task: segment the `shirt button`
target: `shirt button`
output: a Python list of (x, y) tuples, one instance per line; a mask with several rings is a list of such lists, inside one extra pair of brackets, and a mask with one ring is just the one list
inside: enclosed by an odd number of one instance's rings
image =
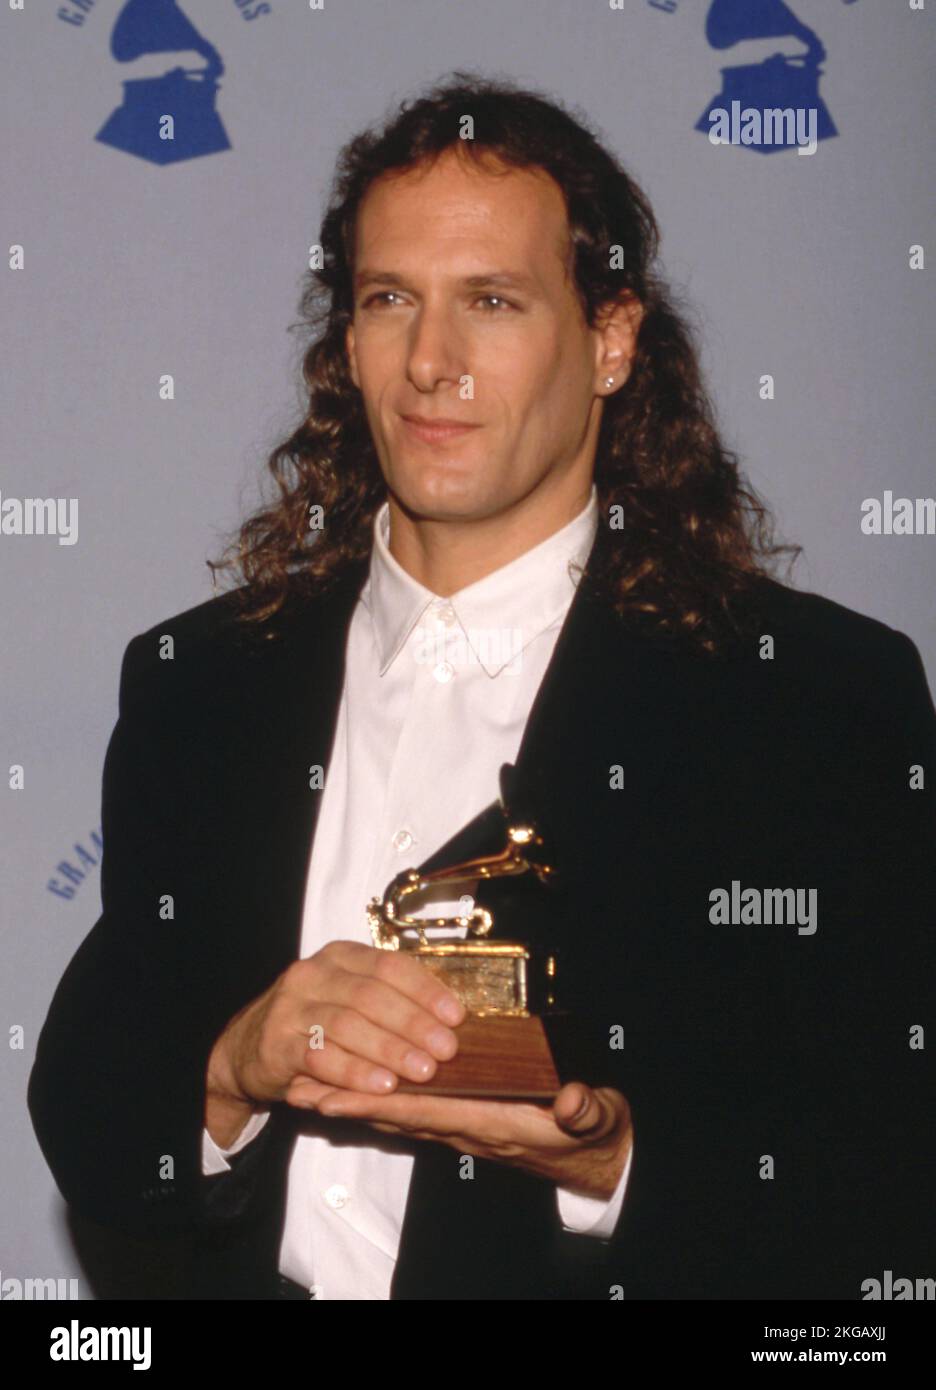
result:
[(325, 1191), (324, 1198), (327, 1204), (334, 1210), (340, 1210), (347, 1204), (350, 1199), (349, 1193), (343, 1185), (335, 1184)]
[(451, 680), (454, 673), (454, 667), (447, 661), (443, 661), (434, 668), (433, 674), (435, 679), (440, 683), (446, 683)]
[(402, 852), (409, 848), (414, 842), (414, 837), (410, 831), (406, 829), (401, 829), (396, 832), (392, 839), (393, 846), (397, 851)]
[(446, 603), (439, 606), (436, 611), (438, 619), (447, 625), (452, 625), (456, 620), (456, 615), (453, 607), (450, 604)]

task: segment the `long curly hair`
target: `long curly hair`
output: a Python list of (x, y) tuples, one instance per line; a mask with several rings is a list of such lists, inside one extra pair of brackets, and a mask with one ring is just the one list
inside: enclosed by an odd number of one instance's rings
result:
[[(357, 135), (341, 150), (320, 235), (321, 265), (306, 272), (300, 304), (301, 325), (310, 338), (301, 363), (309, 400), (298, 428), (272, 451), (266, 464), (279, 492), (274, 501), (245, 521), (212, 571), (237, 571), (239, 619), (263, 629), (291, 593), (322, 591), (370, 552), (374, 516), (387, 495), (359, 390), (350, 378), (345, 331), (352, 318), (355, 233), (358, 208), (374, 181), (386, 173), (428, 166), (453, 146), (467, 158), (547, 171), (564, 193), (574, 285), (588, 327), (596, 327), (602, 307), (630, 294), (644, 307), (631, 372), (625, 384), (604, 403), (593, 474), (599, 502), (599, 540), (587, 569), (593, 584), (622, 616), (712, 653), (742, 631), (768, 560), (801, 547), (773, 544), (770, 513), (740, 475), (736, 455), (722, 446), (702, 379), (692, 332), (655, 267), (661, 235), (648, 199), (582, 120), (543, 96), (510, 83), (457, 70), (417, 100), (402, 102), (391, 120)], [(310, 529), (310, 508), (323, 508), (324, 527)], [(465, 114), (473, 117), (474, 139), (459, 138)]]

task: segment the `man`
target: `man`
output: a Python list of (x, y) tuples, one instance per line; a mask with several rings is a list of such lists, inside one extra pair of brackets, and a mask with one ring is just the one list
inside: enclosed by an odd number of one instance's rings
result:
[[(29, 1101), (40, 1143), (66, 1199), (91, 1218), (191, 1261), (190, 1296), (358, 1298), (859, 1297), (861, 1278), (927, 1260), (924, 1119), (932, 1071), (918, 1042), (933, 1007), (925, 895), (932, 882), (934, 711), (915, 647), (902, 633), (766, 578), (762, 518), (711, 424), (690, 342), (651, 269), (658, 234), (646, 200), (585, 129), (541, 97), (458, 76), (345, 153), (306, 307), (328, 294), (328, 323), (307, 354), (308, 418), (271, 459), (282, 499), (241, 531), (242, 589), (158, 625), (129, 644), (104, 779), (103, 915), (65, 973), (40, 1040)], [(400, 1081), (425, 1082), (457, 1049), (461, 1006), (418, 962), (371, 946), (363, 907), (399, 869), (473, 842), (508, 763), (520, 802), (549, 836), (562, 881), (537, 928), (555, 944), (561, 1000), (574, 1024), (562, 1072), (581, 1066), (550, 1107), (399, 1092)]]

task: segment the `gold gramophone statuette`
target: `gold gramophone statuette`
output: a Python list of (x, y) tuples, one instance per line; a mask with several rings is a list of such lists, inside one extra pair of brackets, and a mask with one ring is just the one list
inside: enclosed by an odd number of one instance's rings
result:
[[(424, 1083), (400, 1083), (397, 1090), (454, 1096), (551, 1101), (561, 1085), (540, 1015), (531, 1008), (531, 995), (542, 1008), (554, 1005), (555, 959), (537, 952), (534, 945), (492, 937), (494, 914), (478, 904), (464, 916), (419, 918), (406, 915), (409, 898), (441, 883), (450, 888), (533, 872), (541, 883), (548, 883), (557, 872), (535, 827), (527, 821), (506, 825), (506, 844), (501, 851), (423, 873), (416, 869), (405, 870), (392, 880), (382, 899), (374, 897), (366, 908), (374, 945), (381, 949), (407, 951), (435, 975), (463, 1002), (468, 1016), (456, 1031), (460, 1047), (454, 1059), (439, 1063), (432, 1079)], [(427, 937), (427, 928), (464, 928), (465, 937)]]

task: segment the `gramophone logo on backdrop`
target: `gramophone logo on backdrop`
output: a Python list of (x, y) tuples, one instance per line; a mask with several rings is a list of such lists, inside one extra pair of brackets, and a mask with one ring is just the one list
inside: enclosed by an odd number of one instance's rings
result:
[[(196, 52), (205, 58), (206, 66), (197, 68), (173, 67), (160, 76), (140, 77), (123, 82), (123, 99), (96, 135), (97, 140), (162, 166), (232, 148), (214, 104), (224, 63), (215, 47), (202, 37), (174, 0), (126, 0), (116, 17), (109, 47), (117, 62), (130, 62), (146, 54)], [(168, 114), (173, 120), (173, 139), (160, 138), (161, 125)]]
[(802, 154), (814, 153), (816, 142), (838, 133), (818, 89), (825, 49), (816, 33), (797, 18), (784, 0), (713, 0), (706, 18), (705, 34), (711, 47), (721, 50), (749, 40), (794, 37), (807, 45), (806, 53), (793, 57), (779, 51), (760, 62), (721, 68), (722, 89), (702, 114), (694, 129), (707, 133), (713, 143), (732, 143), (767, 154), (796, 145)]

